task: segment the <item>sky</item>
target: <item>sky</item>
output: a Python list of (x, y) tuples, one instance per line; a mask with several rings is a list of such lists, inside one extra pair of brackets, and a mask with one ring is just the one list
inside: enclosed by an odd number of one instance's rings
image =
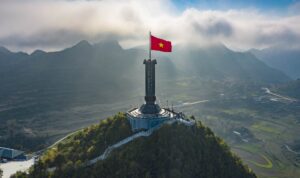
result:
[(281, 10), (285, 11), (290, 6), (298, 2), (294, 0), (173, 0), (173, 3), (177, 6), (182, 8), (180, 9), (184, 9), (188, 7), (196, 7), (202, 9), (228, 10), (228, 9), (249, 8), (255, 8), (260, 9), (264, 11), (275, 10)]
[(147, 44), (149, 31), (154, 35), (171, 41), (175, 44), (203, 46), (221, 43), (234, 50), (243, 51), (254, 48), (259, 49), (271, 47), (300, 48), (300, 1), (292, 0), (219, 0), (139, 0), (0, 0), (0, 45), (14, 51), (25, 51), (30, 53), (36, 49), (51, 51), (59, 50), (73, 45), (82, 40), (86, 40), (93, 44), (108, 39), (118, 40), (124, 49)]

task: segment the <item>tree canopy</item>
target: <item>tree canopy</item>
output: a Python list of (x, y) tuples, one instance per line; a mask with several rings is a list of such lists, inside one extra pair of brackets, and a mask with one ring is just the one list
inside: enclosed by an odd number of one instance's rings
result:
[[(231, 153), (229, 147), (208, 128), (204, 126), (199, 122), (194, 126), (189, 127), (179, 123), (170, 125), (166, 124), (152, 134), (151, 136), (138, 138), (131, 142), (113, 151), (105, 160), (97, 162), (95, 165), (88, 167), (83, 166), (84, 162), (102, 154), (107, 147), (132, 134), (129, 123), (124, 113), (120, 113), (114, 117), (103, 120), (99, 124), (91, 126), (70, 137), (55, 147), (50, 149), (41, 157), (40, 161), (31, 168), (29, 174), (14, 175), (18, 178), (34, 177), (36, 178), (43, 177), (53, 178), (66, 177), (89, 177), (94, 178), (101, 177), (131, 177), (129, 178), (152, 177), (183, 177), (187, 178), (192, 177), (215, 178), (213, 177), (232, 178), (252, 178), (257, 176), (247, 167), (243, 165), (241, 159)], [(56, 167), (55, 171), (50, 172), (48, 168), (52, 168)]]

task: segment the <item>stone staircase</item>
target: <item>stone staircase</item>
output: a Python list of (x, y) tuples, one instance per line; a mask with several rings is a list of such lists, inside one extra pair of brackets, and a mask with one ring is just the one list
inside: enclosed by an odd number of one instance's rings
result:
[[(115, 149), (136, 139), (140, 137), (147, 137), (151, 135), (154, 131), (160, 128), (162, 124), (160, 125), (158, 125), (146, 131), (142, 131), (137, 133), (122, 140), (108, 147), (104, 152), (104, 153), (97, 157), (91, 160), (87, 161), (85, 165), (88, 166), (92, 165), (98, 162), (98, 161), (106, 159), (109, 154)], [(183, 125), (191, 126), (195, 124), (195, 122), (191, 121), (183, 120), (185, 119), (177, 118), (179, 119), (175, 119), (168, 121), (167, 121), (163, 124), (171, 124), (177, 121), (178, 122), (185, 124)]]
[[(151, 135), (154, 131), (160, 128), (163, 124), (159, 125), (158, 125), (148, 130), (139, 132), (120, 141), (108, 147), (104, 152), (104, 153), (99, 156), (92, 159), (83, 164), (84, 167), (93, 165), (94, 164), (101, 160), (102, 160), (106, 159), (111, 152), (115, 149), (136, 139), (140, 137), (147, 137)], [(175, 122), (179, 122), (187, 126), (191, 126), (195, 124), (195, 121), (188, 121), (184, 119), (180, 118), (176, 118), (178, 119), (174, 119), (164, 122), (164, 124), (172, 124)], [(48, 172), (52, 172), (56, 170), (56, 167), (51, 167), (53, 168), (48, 168)]]
[[(128, 143), (140, 137), (146, 137), (150, 136), (153, 132), (154, 131), (158, 129), (161, 125), (158, 125), (146, 131), (142, 131), (137, 133), (122, 140), (110, 146), (105, 150), (103, 154), (93, 159), (88, 161), (86, 164), (86, 166), (88, 166), (92, 165), (101, 160), (102, 160), (106, 159), (109, 154), (115, 149), (122, 146), (123, 145)], [(175, 120), (171, 120), (174, 121), (171, 123), (175, 122)], [(170, 122), (169, 120), (168, 122)]]

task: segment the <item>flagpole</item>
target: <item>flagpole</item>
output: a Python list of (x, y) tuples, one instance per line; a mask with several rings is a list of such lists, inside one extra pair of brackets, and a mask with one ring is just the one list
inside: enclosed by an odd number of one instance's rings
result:
[(149, 31), (149, 58), (151, 61), (151, 31)]

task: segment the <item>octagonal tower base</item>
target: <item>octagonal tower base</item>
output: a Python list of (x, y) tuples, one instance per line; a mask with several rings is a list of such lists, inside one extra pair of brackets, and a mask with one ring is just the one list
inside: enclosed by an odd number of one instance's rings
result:
[(146, 114), (142, 113), (141, 109), (142, 107), (140, 108), (134, 108), (128, 111), (127, 113), (127, 117), (129, 120), (133, 131), (136, 131), (144, 129), (148, 130), (148, 129), (152, 128), (172, 119), (175, 119), (180, 117), (180, 114), (165, 108), (161, 108), (159, 112), (155, 114)]

